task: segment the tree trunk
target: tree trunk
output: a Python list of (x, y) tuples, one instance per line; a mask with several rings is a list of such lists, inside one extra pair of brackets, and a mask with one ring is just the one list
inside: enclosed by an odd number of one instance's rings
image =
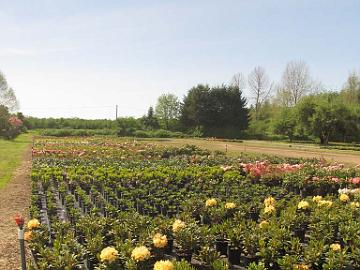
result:
[(328, 136), (325, 134), (321, 134), (320, 137), (320, 144), (325, 145), (329, 144), (328, 143)]

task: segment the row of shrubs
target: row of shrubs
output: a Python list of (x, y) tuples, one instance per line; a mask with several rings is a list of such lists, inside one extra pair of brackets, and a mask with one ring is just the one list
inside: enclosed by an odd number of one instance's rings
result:
[(117, 130), (113, 129), (45, 129), (40, 131), (40, 135), (47, 136), (61, 137), (74, 136), (78, 136), (82, 137), (86, 136), (105, 135), (114, 135), (130, 137), (147, 138), (182, 138), (190, 136), (180, 132), (173, 132), (173, 131), (158, 129), (160, 130), (136, 130), (126, 135), (120, 134)]

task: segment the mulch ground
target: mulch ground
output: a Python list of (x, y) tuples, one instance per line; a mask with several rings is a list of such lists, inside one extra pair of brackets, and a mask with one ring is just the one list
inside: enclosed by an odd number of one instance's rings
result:
[(29, 148), (25, 154), (21, 165), (14, 173), (12, 178), (8, 184), (0, 190), (0, 270), (13, 270), (20, 269), (20, 259), (17, 227), (14, 221), (14, 216), (18, 213), (22, 215), (27, 221), (29, 215), (28, 210), (29, 208), (31, 188), (30, 181), (31, 159), (31, 151)]

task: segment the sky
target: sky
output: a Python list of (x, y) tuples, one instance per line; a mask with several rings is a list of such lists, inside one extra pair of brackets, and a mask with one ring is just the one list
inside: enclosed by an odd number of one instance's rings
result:
[[(200, 83), (219, 85), (229, 82), (235, 73), (242, 72), (247, 76), (256, 65), (264, 67), (271, 81), (278, 82), (288, 61), (301, 60), (306, 62), (314, 79), (321, 82), (329, 90), (337, 90), (343, 86), (349, 73), (360, 70), (360, 37), (359, 33), (360, 19), (360, 0), (301, 0), (233, 0), (212, 1), (142, 0), (93, 1), (89, 0), (44, 0), (0, 1), (0, 69), (5, 75), (20, 102), (20, 109), (24, 114), (39, 117), (77, 117), (91, 119), (115, 119), (115, 105), (119, 106), (118, 116), (143, 116), (150, 105), (155, 106), (157, 98), (164, 93), (174, 93), (181, 99), (190, 88)], [(245, 96), (250, 96), (246, 89)]]

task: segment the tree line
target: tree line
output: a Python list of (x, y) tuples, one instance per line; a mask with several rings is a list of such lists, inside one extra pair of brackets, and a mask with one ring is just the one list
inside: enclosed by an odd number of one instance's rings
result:
[[(242, 73), (235, 74), (228, 85), (211, 87), (207, 85), (198, 85), (189, 90), (181, 102), (172, 94), (162, 95), (158, 100), (155, 110), (155, 117), (160, 121), (172, 122), (171, 128), (177, 128), (181, 131), (202, 136), (213, 136), (222, 138), (277, 139), (316, 141), (322, 144), (326, 144), (330, 141), (345, 142), (360, 142), (360, 76), (354, 72), (350, 73), (342, 88), (336, 91), (327, 90), (321, 83), (313, 79), (306, 63), (302, 61), (290, 61), (285, 67), (280, 82), (276, 83), (271, 81), (263, 67), (257, 66), (246, 76)], [(170, 113), (164, 113), (164, 99), (172, 100), (172, 107), (177, 112), (174, 117), (169, 117)], [(150, 123), (156, 123), (153, 114), (149, 113), (145, 119), (152, 119)], [(148, 128), (156, 128), (156, 125), (148, 125)], [(243, 97), (245, 90), (248, 94), (247, 98)]]
[[(27, 117), (22, 120), (27, 128), (34, 129), (109, 130), (109, 134), (113, 134), (115, 129), (118, 136), (159, 137), (201, 136), (222, 138), (287, 140), (306, 140), (317, 141), (322, 144), (326, 144), (330, 141), (349, 142), (360, 142), (360, 76), (354, 72), (350, 74), (342, 88), (335, 91), (329, 91), (320, 83), (313, 79), (306, 63), (302, 61), (289, 61), (285, 67), (279, 82), (272, 82), (265, 69), (260, 66), (254, 67), (247, 76), (242, 73), (236, 73), (227, 84), (212, 86), (205, 84), (199, 84), (189, 89), (182, 99), (171, 93), (163, 94), (159, 97), (154, 107), (150, 106), (146, 114), (142, 117), (121, 117), (116, 120), (87, 120), (75, 118), (43, 118)], [(6, 83), (4, 87), (0, 85), (0, 106), (6, 107), (8, 112), (15, 109), (18, 105), (13, 90)]]

